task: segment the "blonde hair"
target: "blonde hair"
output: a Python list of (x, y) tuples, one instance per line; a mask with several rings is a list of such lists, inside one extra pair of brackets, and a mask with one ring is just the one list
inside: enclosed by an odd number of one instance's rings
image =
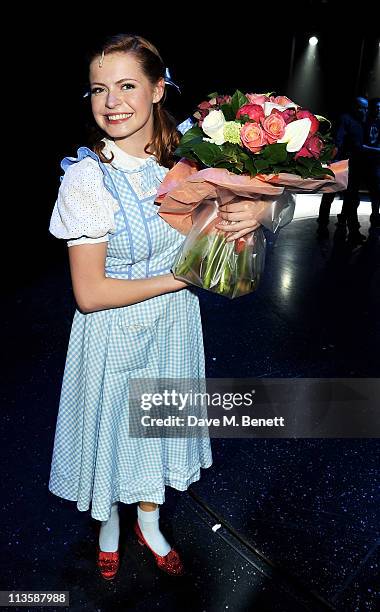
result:
[[(95, 51), (88, 56), (89, 63), (99, 55), (113, 53), (132, 53), (140, 65), (143, 72), (154, 87), (161, 78), (165, 78), (165, 65), (156, 47), (143, 37), (131, 34), (119, 34), (110, 37), (105, 41), (100, 50)], [(177, 147), (182, 135), (176, 128), (176, 120), (166, 109), (162, 108), (166, 98), (166, 89), (160, 101), (153, 104), (153, 139), (145, 146), (144, 151), (148, 154), (154, 154), (160, 165), (169, 168), (173, 167), (177, 160), (173, 156), (174, 151)], [(92, 132), (91, 143), (92, 148), (104, 164), (113, 160), (106, 157), (102, 152), (105, 146), (104, 135), (99, 128), (95, 127)]]

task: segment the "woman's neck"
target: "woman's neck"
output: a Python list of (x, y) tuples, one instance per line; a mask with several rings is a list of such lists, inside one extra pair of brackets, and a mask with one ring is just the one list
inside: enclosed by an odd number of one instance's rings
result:
[(147, 154), (144, 150), (141, 149), (141, 147), (134, 147), (129, 143), (127, 143), (125, 139), (117, 139), (112, 141), (119, 148), (124, 152), (134, 157), (140, 158), (143, 159), (147, 158), (151, 156), (151, 154)]

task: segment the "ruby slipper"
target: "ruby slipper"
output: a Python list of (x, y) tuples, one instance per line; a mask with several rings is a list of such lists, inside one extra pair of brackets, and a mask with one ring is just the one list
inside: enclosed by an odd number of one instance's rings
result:
[(184, 574), (184, 568), (181, 560), (178, 553), (172, 548), (167, 555), (163, 556), (158, 555), (149, 545), (145, 539), (142, 533), (137, 519), (134, 525), (134, 530), (137, 536), (139, 544), (143, 546), (147, 546), (151, 551), (155, 557), (156, 565), (161, 569), (167, 573), (171, 575), (177, 575), (179, 576)]
[(119, 566), (120, 561), (119, 558), (119, 549), (114, 552), (106, 552), (100, 550), (99, 546), (97, 546), (97, 564), (101, 574), (104, 579), (109, 580), (113, 579), (117, 573)]

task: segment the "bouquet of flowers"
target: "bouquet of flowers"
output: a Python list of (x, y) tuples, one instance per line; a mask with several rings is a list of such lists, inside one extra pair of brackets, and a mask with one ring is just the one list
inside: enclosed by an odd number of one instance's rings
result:
[(255, 205), (255, 219), (274, 233), (293, 219), (295, 202), (293, 193), (322, 191), (329, 192), (344, 190), (347, 185), (347, 161), (330, 163), (334, 155), (334, 147), (330, 133), (330, 121), (303, 108), (286, 97), (269, 94), (244, 94), (238, 89), (233, 96), (210, 94), (209, 100), (199, 104), (183, 135), (175, 154), (181, 159), (167, 174), (159, 189), (156, 201), (160, 205), (159, 214), (170, 224), (187, 237), (178, 253), (172, 270), (175, 276), (191, 283), (231, 298), (246, 294), (257, 288), (264, 267), (266, 239), (261, 227), (233, 242), (226, 242), (226, 233), (216, 227), (218, 204), (248, 200)]

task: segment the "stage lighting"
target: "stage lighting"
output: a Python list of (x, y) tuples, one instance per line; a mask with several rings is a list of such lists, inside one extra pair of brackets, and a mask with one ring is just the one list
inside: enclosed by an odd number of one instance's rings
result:
[(318, 38), (314, 36), (313, 36), (309, 38), (309, 45), (314, 46), (316, 46), (318, 43)]

